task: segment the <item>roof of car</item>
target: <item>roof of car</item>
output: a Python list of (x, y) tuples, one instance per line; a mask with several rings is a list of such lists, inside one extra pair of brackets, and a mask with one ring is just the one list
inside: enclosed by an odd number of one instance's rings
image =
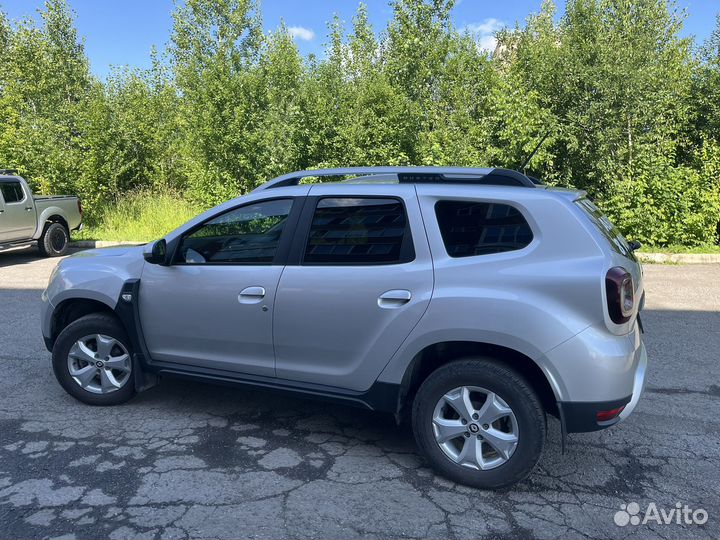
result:
[(296, 171), (278, 177), (263, 184), (253, 191), (261, 191), (281, 187), (296, 185), (306, 178), (342, 177), (354, 177), (353, 183), (380, 183), (391, 182), (402, 183), (487, 185), (521, 187), (529, 188), (544, 187), (539, 181), (515, 170), (496, 168), (434, 167), (389, 167), (352, 167)]

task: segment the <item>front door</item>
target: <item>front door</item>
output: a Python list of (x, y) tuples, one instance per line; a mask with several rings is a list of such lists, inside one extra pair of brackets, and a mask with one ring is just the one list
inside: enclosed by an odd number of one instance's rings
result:
[(16, 179), (1, 179), (0, 184), (0, 240), (9, 242), (21, 240), (28, 240), (32, 238), (36, 229), (36, 217), (33, 204), (28, 193), (26, 193), (20, 181)]
[(281, 198), (250, 203), (225, 212), (206, 221), (181, 237), (171, 266), (146, 264), (142, 274), (139, 305), (142, 327), (152, 361), (163, 361), (250, 374), (274, 376), (274, 356), (272, 338), (272, 308), (283, 267), (278, 261), (281, 242), (289, 232), (285, 226), (293, 204), (293, 198)]
[(374, 197), (364, 195), (362, 186), (336, 185), (312, 186), (301, 221), (305, 225), (294, 238), (301, 243), (297, 262), (289, 261), (281, 277), (276, 300), (274, 324), (277, 377), (286, 379), (322, 384), (360, 391), (368, 389), (424, 313), (432, 296), (433, 276), (431, 259), (414, 186), (373, 186)]

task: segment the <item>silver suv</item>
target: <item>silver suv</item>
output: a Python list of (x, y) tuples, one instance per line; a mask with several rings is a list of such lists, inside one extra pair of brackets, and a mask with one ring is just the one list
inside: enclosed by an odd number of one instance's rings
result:
[[(527, 477), (540, 457), (546, 437), (546, 413), (559, 418), (563, 433), (602, 430), (626, 418), (635, 407), (642, 391), (647, 361), (638, 314), (643, 303), (642, 270), (630, 245), (582, 192), (547, 187), (516, 171), (497, 169), (382, 167), (303, 171), (281, 176), (246, 195), (213, 208), (159, 240), (144, 246), (84, 251), (59, 263), (43, 296), (42, 330), (58, 381), (73, 397), (92, 405), (116, 405), (154, 384), (160, 376), (177, 376), (284, 391), (393, 413), (399, 421), (409, 416), (419, 449), (439, 472), (455, 481), (484, 488), (501, 488)], [(332, 176), (343, 181), (312, 183)]]

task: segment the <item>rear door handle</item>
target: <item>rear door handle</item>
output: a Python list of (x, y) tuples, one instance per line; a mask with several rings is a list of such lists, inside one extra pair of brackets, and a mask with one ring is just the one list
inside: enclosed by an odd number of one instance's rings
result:
[(387, 291), (378, 297), (378, 306), (382, 308), (396, 308), (408, 303), (411, 299), (413, 294), (408, 290), (397, 289)]
[(264, 297), (265, 297), (266, 291), (263, 287), (257, 286), (252, 286), (244, 289), (239, 293), (238, 299), (241, 304), (252, 304), (261, 302)]
[(26, 207), (25, 209), (26, 211), (30, 211), (34, 208), (30, 207)]

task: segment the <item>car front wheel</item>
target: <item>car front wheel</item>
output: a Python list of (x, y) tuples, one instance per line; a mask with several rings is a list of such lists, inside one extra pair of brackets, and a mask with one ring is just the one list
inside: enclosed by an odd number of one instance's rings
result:
[(490, 358), (478, 358), (451, 362), (439, 368), (428, 376), (416, 394), (413, 406), (413, 429), (418, 446), (437, 472), (459, 483), (486, 489), (498, 489), (517, 483), (529, 475), (539, 460), (545, 442), (546, 424), (545, 412), (536, 394), (526, 380), (518, 373), (502, 363)]
[(68, 325), (59, 335), (53, 347), (52, 356), (54, 373), (61, 386), (71, 395), (82, 402), (92, 405), (115, 405), (125, 402), (135, 394), (135, 387), (132, 369), (132, 349), (128, 338), (124, 329), (117, 319), (107, 314), (93, 314), (84, 316)]

